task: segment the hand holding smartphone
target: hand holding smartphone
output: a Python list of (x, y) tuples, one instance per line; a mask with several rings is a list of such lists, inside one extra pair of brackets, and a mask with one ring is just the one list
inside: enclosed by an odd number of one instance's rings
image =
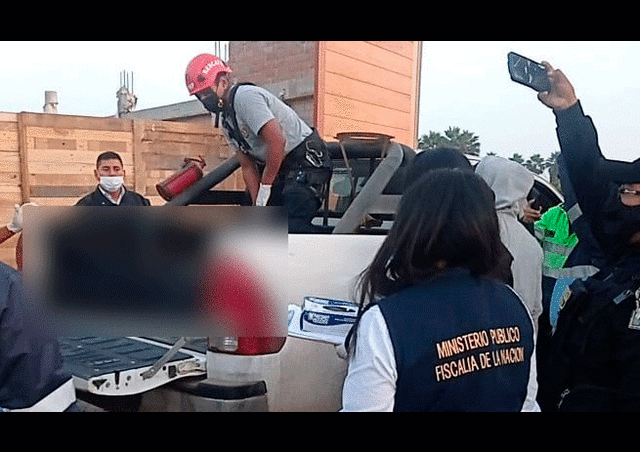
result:
[(530, 59), (513, 52), (509, 52), (508, 57), (508, 68), (511, 79), (516, 82), (529, 87), (539, 92), (550, 91), (550, 85), (545, 66)]
[(541, 218), (542, 212), (542, 207), (538, 203), (538, 199), (530, 199), (524, 204), (521, 221), (527, 224), (533, 223)]

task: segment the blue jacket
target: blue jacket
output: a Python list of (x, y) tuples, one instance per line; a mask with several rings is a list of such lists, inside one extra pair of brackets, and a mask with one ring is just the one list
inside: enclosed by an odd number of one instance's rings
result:
[[(604, 159), (599, 147), (597, 133), (592, 120), (586, 116), (579, 102), (567, 109), (556, 111), (557, 132), (568, 182), (572, 189), (569, 202), (578, 207), (577, 220), (572, 222), (582, 244), (588, 245), (581, 261), (599, 268), (599, 272), (583, 280), (575, 280), (563, 294), (556, 329), (550, 339), (548, 354), (540, 362), (540, 404), (543, 410), (589, 411), (638, 410), (640, 406), (640, 391), (637, 383), (640, 376), (640, 332), (631, 325), (632, 314), (636, 307), (634, 293), (640, 284), (640, 253), (629, 246), (625, 238), (625, 227), (621, 204), (618, 200), (617, 185), (609, 180), (599, 167)], [(574, 266), (579, 259), (572, 253), (565, 266)]]
[(12, 410), (33, 408), (37, 411), (64, 411), (75, 405), (75, 392), (70, 375), (63, 370), (63, 364), (57, 340), (43, 334), (38, 327), (36, 319), (30, 317), (30, 312), (25, 305), (26, 298), (24, 294), (21, 273), (0, 262), (0, 410)]
[(582, 245), (587, 246), (587, 254), (593, 265), (598, 268), (604, 266), (606, 260), (620, 257), (621, 233), (623, 221), (619, 213), (620, 206), (615, 200), (618, 196), (617, 191), (618, 185), (606, 179), (599, 170), (599, 164), (604, 158), (599, 147), (597, 133), (591, 118), (585, 115), (579, 102), (567, 109), (555, 112), (557, 125), (556, 131), (561, 149), (562, 162), (566, 170), (566, 178), (562, 180), (563, 192), (567, 186), (565, 203), (568, 213), (574, 205), (578, 205), (581, 216), (580, 221), (572, 220), (572, 226), (578, 235)]
[(543, 410), (550, 411), (559, 409), (567, 411), (640, 411), (640, 331), (636, 322), (632, 323), (632, 314), (636, 308), (635, 292), (640, 285), (640, 253), (636, 251), (628, 254), (602, 269), (595, 275), (583, 281), (578, 279), (572, 283), (567, 294), (566, 303), (559, 313), (556, 329), (551, 339), (551, 349), (545, 365), (546, 369), (539, 374), (540, 388), (539, 402)]

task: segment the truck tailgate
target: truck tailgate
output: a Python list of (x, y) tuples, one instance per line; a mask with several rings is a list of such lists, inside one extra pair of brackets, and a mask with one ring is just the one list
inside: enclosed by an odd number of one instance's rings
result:
[(152, 376), (142, 375), (147, 371), (171, 348), (172, 343), (168, 341), (164, 343), (156, 339), (125, 337), (108, 338), (102, 337), (84, 337), (80, 338), (59, 338), (65, 368), (73, 377), (77, 389), (100, 395), (131, 395), (147, 391), (182, 377), (206, 374), (204, 348), (200, 353), (197, 346), (190, 349), (183, 348), (172, 357)]

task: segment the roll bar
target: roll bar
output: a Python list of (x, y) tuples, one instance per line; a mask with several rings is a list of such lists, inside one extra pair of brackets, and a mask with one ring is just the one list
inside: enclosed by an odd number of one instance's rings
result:
[(378, 199), (393, 176), (402, 164), (404, 156), (404, 150), (398, 143), (391, 141), (387, 149), (387, 154), (369, 178), (358, 195), (350, 205), (332, 232), (334, 234), (342, 234), (354, 232), (362, 222), (365, 215)]
[[(404, 160), (410, 160), (411, 155), (407, 155), (411, 149), (392, 141), (387, 141), (384, 145), (367, 143), (351, 142), (345, 145), (349, 158), (370, 158), (383, 156), (382, 160), (373, 172), (357, 196), (350, 205), (333, 230), (333, 234), (342, 234), (354, 232), (359, 226), (370, 209), (380, 197), (392, 178), (401, 166)], [(236, 170), (240, 167), (238, 157), (234, 154), (195, 183), (164, 205), (180, 206), (189, 204), (231, 175)], [(339, 143), (331, 142), (326, 144), (333, 159), (340, 159), (342, 155)]]

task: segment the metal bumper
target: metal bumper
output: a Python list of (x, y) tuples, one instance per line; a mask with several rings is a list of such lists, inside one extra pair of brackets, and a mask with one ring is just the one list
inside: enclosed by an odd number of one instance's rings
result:
[(142, 394), (141, 402), (139, 411), (146, 412), (259, 412), (268, 411), (267, 392), (265, 381), (237, 382), (197, 378), (188, 378), (173, 382), (167, 385)]

